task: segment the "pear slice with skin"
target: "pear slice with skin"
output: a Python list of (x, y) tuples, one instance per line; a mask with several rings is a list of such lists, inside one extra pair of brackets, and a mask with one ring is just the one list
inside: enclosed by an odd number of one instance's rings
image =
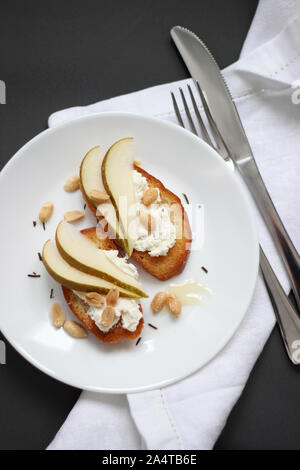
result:
[(83, 159), (81, 163), (80, 170), (80, 180), (81, 188), (85, 196), (93, 206), (97, 209), (99, 205), (90, 198), (90, 194), (93, 189), (101, 191), (105, 191), (102, 181), (101, 172), (101, 166), (104, 155), (104, 152), (100, 146), (96, 146), (89, 150)]
[(147, 294), (143, 291), (142, 286), (136, 279), (122, 270), (106, 256), (105, 251), (100, 249), (90, 240), (81, 233), (71, 224), (65, 221), (61, 221), (58, 226), (56, 232), (56, 245), (61, 255), (65, 261), (80, 271), (99, 277), (127, 290), (132, 292), (140, 297), (147, 297)]
[(134, 246), (134, 238), (130, 236), (131, 226), (136, 216), (135, 210), (136, 206), (136, 199), (133, 181), (133, 163), (134, 159), (133, 138), (123, 138), (113, 144), (107, 152), (102, 163), (102, 179), (106, 192), (110, 195), (111, 201), (116, 210), (118, 219), (123, 231), (125, 250), (128, 256), (131, 256)]
[(116, 211), (111, 201), (109, 199), (107, 202), (99, 204), (93, 200), (90, 196), (92, 190), (98, 190), (105, 193), (105, 188), (102, 181), (101, 167), (105, 152), (99, 145), (89, 150), (81, 162), (80, 171), (80, 182), (81, 190), (85, 199), (92, 205), (93, 205), (98, 212), (98, 214), (103, 216), (108, 226), (108, 233), (112, 233), (117, 238), (120, 245), (124, 250), (124, 239), (117, 217)]
[[(44, 245), (42, 255), (43, 261), (46, 269), (52, 278), (64, 286), (73, 290), (88, 292), (97, 292), (106, 295), (115, 285), (105, 280), (89, 274), (80, 271), (68, 264), (61, 256), (55, 244), (52, 240), (48, 240)], [(125, 289), (119, 287), (120, 295), (127, 298), (136, 299), (140, 298), (140, 296)]]

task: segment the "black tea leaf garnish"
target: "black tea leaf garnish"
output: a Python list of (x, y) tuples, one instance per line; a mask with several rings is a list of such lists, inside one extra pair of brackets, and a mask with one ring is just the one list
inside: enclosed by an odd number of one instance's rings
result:
[(84, 211), (86, 208), (86, 202), (84, 205)]
[(136, 347), (138, 345), (141, 340), (141, 337), (139, 337), (136, 343)]
[(50, 295), (50, 299), (54, 298), (53, 297), (53, 288), (51, 288)]
[(189, 202), (189, 200), (186, 194), (184, 193), (182, 193), (182, 194), (185, 199), (187, 204), (191, 204)]
[(38, 252), (38, 256), (40, 261), (43, 261), (42, 257), (40, 252)]
[(156, 330), (159, 328), (150, 323), (147, 324), (152, 328)]
[(208, 273), (208, 270), (203, 266), (200, 268), (206, 273)]
[(27, 276), (31, 278), (40, 278), (41, 276), (40, 275), (35, 273), (34, 271), (32, 274), (28, 274)]
[(33, 227), (36, 227), (36, 223), (37, 224), (35, 220), (33, 222)]
[(45, 223), (43, 221), (42, 226), (43, 224), (43, 228), (45, 231)]

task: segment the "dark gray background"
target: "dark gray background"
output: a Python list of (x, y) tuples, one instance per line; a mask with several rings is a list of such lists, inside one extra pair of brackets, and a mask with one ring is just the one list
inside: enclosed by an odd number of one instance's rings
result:
[[(188, 74), (169, 37), (169, 30), (173, 25), (181, 24), (195, 31), (210, 47), (221, 67), (225, 67), (237, 59), (258, 3), (253, 0), (192, 0), (91, 1), (8, 1), (1, 1), (0, 28), (1, 41), (0, 78), (7, 83), (7, 105), (0, 105), (0, 155), (2, 167), (25, 142), (46, 128), (48, 115), (61, 108), (88, 103), (170, 81), (185, 78)], [(252, 373), (243, 395), (234, 409), (223, 432), (216, 445), (216, 449), (300, 449), (299, 369), (292, 366), (287, 359), (276, 327)], [(7, 345), (7, 365), (0, 367), (0, 449), (43, 449), (51, 441), (78, 397), (80, 391), (57, 382), (35, 369)]]

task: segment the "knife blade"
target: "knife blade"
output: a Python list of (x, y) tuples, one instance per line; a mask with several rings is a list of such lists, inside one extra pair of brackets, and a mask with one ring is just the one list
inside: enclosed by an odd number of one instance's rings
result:
[(197, 81), (205, 96), (211, 114), (233, 161), (238, 169), (254, 199), (278, 249), (289, 277), (298, 307), (300, 310), (300, 258), (280, 218), (265, 186), (257, 166), (249, 143), (235, 105), (222, 74), (214, 58), (204, 43), (192, 32), (180, 26), (176, 26), (171, 29), (171, 35), (193, 79)]
[(205, 44), (192, 32), (187, 29), (180, 26), (176, 26), (171, 29), (171, 36), (183, 59), (193, 79), (197, 81), (204, 92), (206, 98), (212, 115), (227, 146), (230, 150), (231, 156), (235, 161), (252, 156), (252, 151), (248, 142), (245, 132), (229, 90), (221, 74), (218, 66), (214, 58)]

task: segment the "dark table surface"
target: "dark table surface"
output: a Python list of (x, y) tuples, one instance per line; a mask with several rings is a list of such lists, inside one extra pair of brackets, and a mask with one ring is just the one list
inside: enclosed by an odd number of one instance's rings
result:
[[(224, 2), (217, 0), (152, 0), (134, 1), (110, 0), (60, 1), (54, 0), (50, 2), (3, 0), (1, 4), (0, 26), (1, 46), (1, 79), (7, 83), (7, 105), (0, 105), (0, 155), (2, 167), (23, 144), (47, 127), (47, 118), (53, 111), (66, 107), (85, 104), (151, 86), (187, 77), (188, 73), (170, 40), (169, 31), (172, 26), (178, 24), (184, 25), (195, 31), (210, 47), (221, 67), (225, 67), (237, 59), (257, 6), (257, 0), (228, 0)], [(290, 364), (285, 355), (277, 328), (275, 328), (250, 377), (242, 396), (232, 412), (227, 424), (216, 445), (216, 449), (300, 449), (300, 408), (299, 404), (300, 370)], [(7, 365), (0, 365), (0, 449), (44, 449), (56, 433), (79, 396), (80, 391), (53, 380), (30, 365), (7, 344)]]

